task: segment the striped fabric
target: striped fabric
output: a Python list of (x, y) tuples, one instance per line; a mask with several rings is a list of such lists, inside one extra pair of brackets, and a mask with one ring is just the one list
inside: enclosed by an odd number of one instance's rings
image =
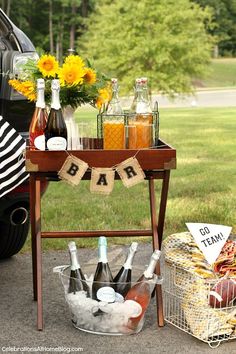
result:
[(0, 198), (4, 195), (9, 192), (25, 180), (29, 176), (25, 171), (25, 160), (22, 153), (25, 148), (25, 140), (18, 134), (14, 128), (10, 126), (8, 122), (6, 121), (0, 116)]

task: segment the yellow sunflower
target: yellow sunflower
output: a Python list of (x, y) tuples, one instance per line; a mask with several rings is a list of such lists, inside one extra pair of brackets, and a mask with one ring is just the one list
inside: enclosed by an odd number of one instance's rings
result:
[(66, 57), (64, 63), (67, 64), (74, 64), (78, 66), (79, 67), (84, 67), (85, 65), (83, 60), (80, 56), (76, 55), (70, 55)]
[(110, 86), (106, 86), (108, 87), (103, 88), (98, 91), (99, 93), (99, 95), (96, 102), (96, 105), (99, 110), (101, 109), (103, 105), (109, 102), (111, 98), (111, 91)]
[(55, 77), (58, 72), (59, 64), (55, 57), (51, 55), (43, 55), (38, 61), (37, 66), (40, 71), (43, 75), (45, 77)]
[(36, 87), (34, 82), (28, 80), (23, 82), (22, 82), (18, 80), (9, 80), (9, 83), (15, 90), (19, 92), (31, 101), (36, 101)]
[(10, 85), (17, 91), (19, 91), (19, 86), (20, 88), (21, 82), (20, 81), (15, 79), (12, 79), (8, 81), (9, 85)]
[(83, 78), (84, 78), (85, 83), (92, 85), (96, 82), (96, 73), (93, 69), (89, 68), (85, 68), (85, 74)]
[(84, 67), (80, 67), (75, 64), (66, 63), (65, 62), (60, 70), (59, 68), (59, 72), (58, 75), (60, 80), (61, 86), (65, 86), (66, 85), (71, 86), (78, 85), (83, 83), (83, 77), (85, 74), (85, 72)]

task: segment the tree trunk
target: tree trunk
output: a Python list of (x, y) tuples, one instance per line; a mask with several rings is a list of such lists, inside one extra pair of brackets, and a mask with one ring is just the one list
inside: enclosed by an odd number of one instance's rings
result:
[(219, 49), (218, 45), (215, 45), (214, 48), (213, 54), (213, 58), (218, 58), (219, 54)]
[(50, 46), (50, 51), (52, 55), (54, 52), (54, 48), (53, 31), (53, 23), (52, 19), (53, 15), (53, 11), (52, 0), (50, 0), (49, 3), (49, 30)]
[(10, 16), (11, 2), (11, 0), (9, 0), (7, 1), (7, 5), (6, 12), (7, 16)]
[(88, 0), (82, 0), (81, 5), (81, 14), (83, 18), (88, 17)]
[(72, 4), (71, 13), (72, 23), (70, 29), (70, 49), (74, 49), (75, 45), (75, 33), (76, 27), (74, 23), (76, 15), (77, 7), (75, 4)]
[(60, 25), (59, 42), (59, 61), (61, 64), (63, 57), (63, 46), (64, 30), (64, 15), (65, 11), (64, 10), (64, 6), (62, 9), (62, 15)]

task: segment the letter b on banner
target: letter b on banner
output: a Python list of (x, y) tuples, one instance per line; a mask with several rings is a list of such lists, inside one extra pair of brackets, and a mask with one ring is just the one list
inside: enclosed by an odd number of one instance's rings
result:
[(58, 173), (58, 176), (63, 180), (64, 180), (74, 186), (79, 184), (88, 167), (88, 164), (82, 160), (73, 156), (68, 156), (63, 165)]

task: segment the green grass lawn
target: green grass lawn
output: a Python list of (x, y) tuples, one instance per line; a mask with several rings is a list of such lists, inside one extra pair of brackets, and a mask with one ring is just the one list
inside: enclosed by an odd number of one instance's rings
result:
[[(236, 141), (235, 137), (236, 127), (236, 108), (193, 108), (191, 109), (165, 109), (160, 111), (161, 121), (161, 137), (177, 149), (177, 170), (171, 171), (171, 177), (164, 235), (186, 230), (185, 222), (201, 222), (221, 224), (232, 226), (236, 233), (236, 209), (235, 205), (236, 187)], [(42, 201), (42, 224), (44, 230), (108, 229), (137, 228), (150, 227), (149, 214), (148, 188), (147, 183), (142, 183), (127, 190), (119, 180), (115, 184), (115, 188), (110, 196), (100, 196), (89, 193), (89, 181), (83, 181), (77, 187), (73, 187), (63, 182), (51, 183)], [(44, 249), (67, 249), (67, 240), (57, 239), (55, 240), (43, 240)], [(89, 110), (77, 112), (77, 120), (90, 122), (95, 130), (96, 122), (95, 112)], [(80, 247), (93, 246), (97, 243), (96, 239), (77, 239)], [(129, 238), (114, 238), (109, 242), (118, 243), (130, 242)], [(156, 181), (157, 196), (159, 196), (160, 182)], [(30, 246), (29, 238), (23, 250), (28, 250)], [(147, 238), (138, 238), (144, 242)]]
[(196, 80), (196, 85), (204, 88), (204, 87), (208, 88), (215, 87), (236, 87), (236, 58), (224, 58), (220, 59), (214, 59), (209, 66), (209, 69), (205, 79), (201, 80)]

